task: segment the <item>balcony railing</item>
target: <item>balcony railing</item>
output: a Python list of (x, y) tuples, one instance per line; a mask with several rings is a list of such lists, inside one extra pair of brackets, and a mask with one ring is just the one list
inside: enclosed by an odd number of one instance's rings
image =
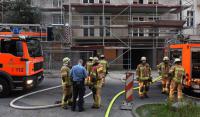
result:
[[(131, 17), (133, 18), (131, 20), (128, 15), (126, 16), (120, 16), (116, 17), (111, 15), (112, 16), (106, 16), (104, 17), (109, 17), (110, 19), (109, 21), (105, 21), (105, 24), (108, 24), (118, 26), (127, 25), (131, 23), (146, 22), (154, 22), (158, 20), (168, 20), (173, 21), (173, 20), (177, 21), (177, 19), (169, 16), (154, 16), (146, 15), (148, 16), (143, 15), (139, 16), (135, 15)], [(73, 26), (86, 27), (86, 25), (84, 25), (84, 21), (82, 20), (82, 16), (85, 16), (83, 15), (76, 15), (78, 16), (73, 16), (72, 25)], [(93, 23), (94, 25), (92, 26), (100, 26), (98, 27), (103, 26), (99, 24), (100, 19), (101, 15), (93, 15), (94, 18), (95, 19), (90, 21), (95, 23)], [(88, 25), (90, 26), (89, 23)], [(67, 20), (66, 22), (68, 22)]]
[[(146, 2), (145, 1), (135, 0), (131, 0), (133, 1), (130, 3), (134, 4), (146, 4), (144, 5), (153, 4), (157, 4), (172, 5), (179, 5), (180, 0), (159, 0), (161, 1), (157, 0), (154, 0)], [(124, 4), (122, 5), (129, 4), (131, 4), (129, 3), (131, 2), (127, 1), (113, 2), (109, 0), (107, 0), (109, 1), (105, 0), (105, 4), (117, 5), (121, 5)], [(102, 0), (98, 1), (100, 2), (92, 3), (84, 3), (79, 1), (75, 1), (71, 0), (71, 4), (93, 4), (97, 5), (98, 4), (102, 4)], [(65, 2), (62, 4), (68, 5), (69, 3), (70, 2)]]

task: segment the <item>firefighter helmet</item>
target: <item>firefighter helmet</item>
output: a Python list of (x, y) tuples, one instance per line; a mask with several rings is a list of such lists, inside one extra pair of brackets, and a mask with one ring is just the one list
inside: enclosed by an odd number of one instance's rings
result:
[(141, 57), (141, 61), (146, 61), (146, 57), (142, 56), (144, 57)]
[(63, 59), (63, 64), (68, 64), (70, 62), (70, 58), (66, 57)]
[(106, 57), (102, 54), (100, 57), (101, 58), (102, 58)]
[(93, 57), (89, 57), (89, 60), (93, 60)]
[(166, 55), (164, 58), (163, 56), (163, 61), (169, 61), (169, 59)]
[(97, 62), (99, 60), (98, 57), (94, 57), (93, 60), (95, 62)]
[(181, 62), (180, 58), (176, 58), (174, 61), (174, 63)]

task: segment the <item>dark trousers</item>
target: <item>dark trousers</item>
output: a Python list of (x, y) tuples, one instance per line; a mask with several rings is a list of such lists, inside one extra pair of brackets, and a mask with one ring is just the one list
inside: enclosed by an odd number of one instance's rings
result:
[(78, 104), (79, 110), (83, 110), (84, 97), (85, 91), (84, 81), (74, 81), (73, 84), (73, 97), (72, 110), (75, 110), (76, 108), (76, 101), (79, 96), (79, 98)]

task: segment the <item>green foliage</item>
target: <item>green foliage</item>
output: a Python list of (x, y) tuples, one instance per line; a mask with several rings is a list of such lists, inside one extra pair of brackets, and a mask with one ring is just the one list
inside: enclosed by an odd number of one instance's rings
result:
[(189, 104), (189, 105), (181, 107), (182, 108), (176, 109), (175, 109), (171, 107), (172, 103), (170, 102), (165, 103), (167, 104), (150, 104), (142, 106), (138, 108), (137, 108), (136, 112), (141, 116), (139, 117), (199, 117), (200, 113), (200, 106), (197, 105), (191, 101), (186, 102)]
[(30, 0), (16, 0), (14, 1), (5, 1), (4, 4), (5, 8), (4, 6), (4, 23), (9, 23), (26, 24), (33, 24), (40, 23), (41, 16), (40, 9), (36, 7), (31, 7), (30, 2), (32, 1)]

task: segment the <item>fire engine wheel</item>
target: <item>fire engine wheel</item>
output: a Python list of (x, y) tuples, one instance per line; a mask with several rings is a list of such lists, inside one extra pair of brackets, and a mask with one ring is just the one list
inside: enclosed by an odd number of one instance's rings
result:
[(0, 79), (0, 98), (3, 98), (8, 96), (10, 92), (9, 83), (8, 85), (7, 81), (1, 78)]

